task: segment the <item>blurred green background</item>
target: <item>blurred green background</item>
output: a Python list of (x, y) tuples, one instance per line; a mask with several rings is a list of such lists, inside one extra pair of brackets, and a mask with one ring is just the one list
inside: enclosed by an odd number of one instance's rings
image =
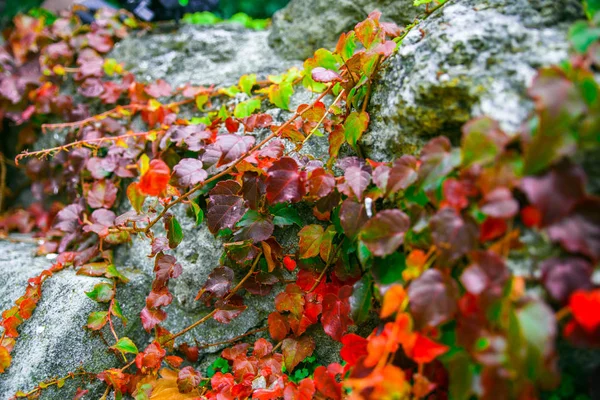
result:
[[(270, 18), (274, 12), (284, 7), (290, 0), (220, 0), (218, 9), (213, 12), (218, 16), (226, 19), (240, 12), (246, 14), (253, 18)], [(13, 16), (20, 12), (26, 12), (33, 8), (40, 7), (44, 0), (0, 0), (0, 24), (4, 24), (12, 19)], [(104, 0), (113, 4), (118, 4), (118, 0)]]

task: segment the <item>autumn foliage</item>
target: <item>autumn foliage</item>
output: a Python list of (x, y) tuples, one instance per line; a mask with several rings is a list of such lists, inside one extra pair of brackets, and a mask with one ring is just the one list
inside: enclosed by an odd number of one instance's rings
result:
[[(32, 144), (41, 130), (66, 129), (64, 145), (18, 156), (38, 202), (27, 209), (11, 208), (0, 221), (4, 231), (35, 232), (43, 241), (38, 254), (59, 253), (54, 265), (30, 281), (24, 295), (1, 315), (0, 374), (9, 368), (20, 325), (30, 319), (43, 292), (43, 282), (67, 267), (81, 275), (109, 278), (85, 294), (99, 306), (89, 317), (85, 329), (106, 333), (108, 346), (124, 364), (94, 376), (106, 385), (106, 392), (142, 399), (253, 399), (536, 398), (559, 385), (558, 341), (590, 348), (600, 344), (600, 291), (591, 279), (600, 257), (600, 198), (588, 192), (586, 172), (578, 161), (598, 145), (600, 90), (593, 74), (598, 65), (597, 38), (584, 47), (575, 32), (576, 52), (569, 63), (540, 69), (529, 91), (536, 108), (520, 132), (506, 132), (490, 117), (475, 118), (463, 126), (458, 147), (445, 137), (432, 138), (417, 154), (404, 154), (394, 160), (378, 161), (362, 158), (361, 137), (368, 130), (370, 89), (386, 59), (393, 55), (410, 29), (383, 22), (375, 11), (340, 38), (334, 51), (319, 49), (303, 66), (260, 81), (253, 75), (242, 76), (237, 85), (225, 88), (184, 86), (175, 89), (163, 81), (144, 84), (106, 55), (115, 43), (140, 25), (129, 16), (101, 12), (92, 26), (85, 26), (72, 14), (46, 25), (43, 18), (19, 16), (0, 53), (2, 118), (19, 130), (19, 150)], [(224, 241), (223, 256), (195, 297), (212, 311), (180, 332), (170, 332), (163, 326), (173, 299), (168, 283), (182, 274), (182, 267), (171, 251), (185, 243), (184, 232), (172, 208), (185, 206), (196, 221)], [(247, 296), (264, 296), (274, 291), (274, 303), (266, 325), (250, 342), (247, 335), (218, 345), (227, 345), (207, 371), (198, 370), (199, 343), (183, 343), (182, 336), (210, 319), (226, 324), (244, 315)], [(115, 293), (127, 289), (128, 279), (113, 262), (111, 250), (136, 238), (146, 238), (154, 263), (153, 280), (140, 315), (124, 315)], [(338, 363), (323, 364), (317, 357), (316, 329), (341, 345)], [(119, 325), (138, 318), (154, 340), (146, 345), (118, 335)], [(68, 80), (76, 83), (79, 94), (97, 105), (114, 107), (96, 117), (60, 89)], [(302, 145), (316, 136), (327, 137), (329, 158), (321, 161), (302, 152)], [(290, 111), (290, 99), (297, 84), (316, 93), (314, 101)], [(261, 110), (266, 102), (289, 112), (286, 122), (278, 122)], [(297, 242), (291, 247), (279, 243), (281, 231), (297, 228)], [(524, 258), (531, 267), (531, 275), (516, 274), (509, 266)], [(35, 397), (58, 378), (14, 397)], [(125, 121), (143, 120), (148, 130), (134, 133)], [(300, 217), (299, 208), (312, 211), (312, 224)], [(186, 119), (180, 113), (183, 109), (200, 116)], [(534, 244), (552, 251), (534, 253)]]

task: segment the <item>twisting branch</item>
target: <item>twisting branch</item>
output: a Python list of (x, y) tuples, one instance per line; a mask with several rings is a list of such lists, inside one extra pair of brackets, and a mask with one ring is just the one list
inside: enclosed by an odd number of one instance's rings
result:
[(134, 137), (143, 137), (161, 130), (161, 129), (144, 132), (140, 132), (111, 137), (103, 137), (99, 138), (75, 141), (64, 145), (32, 152), (24, 151), (15, 157), (15, 164), (18, 165), (19, 161), (24, 158), (33, 156), (41, 158), (47, 157), (61, 151), (68, 151), (72, 148), (83, 146), (94, 148), (96, 147), (91, 144), (100, 144), (106, 142), (113, 142)]
[[(179, 332), (171, 335), (168, 339), (162, 341), (162, 345), (168, 343), (179, 337), (210, 319), (219, 309), (215, 308), (208, 314), (199, 320), (190, 325)], [(262, 251), (256, 257), (250, 269), (246, 275), (240, 281), (229, 293), (224, 299), (226, 301), (230, 299), (242, 286), (247, 279), (253, 274), (256, 267), (262, 255)]]

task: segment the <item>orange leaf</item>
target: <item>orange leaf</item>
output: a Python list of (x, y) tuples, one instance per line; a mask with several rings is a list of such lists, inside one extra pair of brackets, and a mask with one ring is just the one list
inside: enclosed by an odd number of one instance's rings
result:
[(177, 379), (178, 375), (177, 372), (164, 368), (160, 370), (161, 378), (157, 379), (154, 385), (150, 399), (151, 400), (176, 400), (197, 399), (200, 395), (199, 391), (196, 389), (188, 393), (180, 393), (177, 384)]
[(150, 162), (148, 170), (143, 174), (139, 183), (138, 188), (143, 194), (154, 196), (159, 196), (167, 187), (170, 177), (170, 170), (166, 163), (159, 159), (155, 159)]
[(406, 307), (407, 300), (408, 300), (406, 292), (401, 285), (394, 285), (385, 293), (384, 297), (383, 304), (380, 315), (382, 319), (387, 318), (395, 312)]
[(11, 356), (7, 348), (3, 346), (0, 346), (0, 373), (2, 373), (10, 366), (11, 362)]

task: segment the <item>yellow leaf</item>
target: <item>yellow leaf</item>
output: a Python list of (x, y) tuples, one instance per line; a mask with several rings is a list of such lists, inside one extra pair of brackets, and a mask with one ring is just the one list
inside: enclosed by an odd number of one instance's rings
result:
[(199, 397), (201, 393), (197, 389), (185, 394), (179, 392), (177, 385), (177, 372), (166, 368), (160, 370), (161, 378), (157, 379), (151, 392), (150, 400), (178, 400), (195, 399)]

